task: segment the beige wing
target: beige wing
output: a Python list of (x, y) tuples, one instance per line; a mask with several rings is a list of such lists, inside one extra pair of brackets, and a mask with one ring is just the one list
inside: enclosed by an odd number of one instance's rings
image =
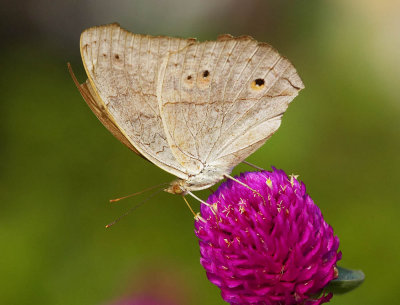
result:
[(119, 140), (130, 149), (137, 154), (142, 157), (143, 157), (140, 153), (130, 142), (119, 129), (112, 117), (104, 106), (103, 102), (97, 98), (95, 93), (88, 80), (84, 83), (80, 84), (77, 79), (72, 69), (70, 64), (68, 62), (68, 68), (71, 76), (74, 82), (81, 94), (85, 101), (89, 107), (104, 126)]
[(93, 98), (97, 103), (99, 109), (105, 113), (108, 121), (112, 122), (113, 131), (100, 119), (104, 125), (126, 145), (159, 167), (183, 179), (187, 179), (188, 175), (184, 167), (176, 161), (175, 157), (171, 151), (164, 131), (156, 95), (156, 88), (158, 72), (163, 57), (170, 52), (175, 52), (193, 42), (193, 39), (183, 39), (167, 37), (156, 37), (134, 34), (120, 28), (118, 23), (86, 29), (82, 34), (80, 44), (82, 58), (89, 81), (84, 89), (91, 89)]
[(217, 40), (190, 45), (166, 57), (160, 69), (157, 93), (164, 127), (171, 148), (178, 161), (186, 167), (191, 175), (196, 175), (208, 166), (221, 169), (222, 172), (229, 172), (236, 165), (257, 149), (278, 129), (283, 114), (292, 100), (304, 86), (292, 64), (268, 44), (259, 43), (250, 37), (232, 37), (226, 34)]

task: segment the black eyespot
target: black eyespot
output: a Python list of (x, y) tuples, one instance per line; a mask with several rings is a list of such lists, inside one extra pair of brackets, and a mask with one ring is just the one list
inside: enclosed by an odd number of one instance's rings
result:
[(255, 80), (256, 87), (257, 85), (259, 87), (264, 85), (265, 83), (264, 79), (259, 79), (261, 78)]
[(187, 80), (191, 80), (192, 78), (191, 74), (190, 76), (189, 74), (187, 77)]
[(207, 78), (209, 75), (210, 74), (208, 70), (205, 70), (203, 73), (203, 78)]
[(113, 55), (116, 57), (114, 58), (118, 60), (120, 58), (118, 54)]

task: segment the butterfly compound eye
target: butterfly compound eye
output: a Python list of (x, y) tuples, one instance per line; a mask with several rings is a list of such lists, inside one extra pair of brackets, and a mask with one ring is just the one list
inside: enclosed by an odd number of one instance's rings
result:
[(255, 90), (259, 90), (263, 88), (265, 86), (265, 82), (264, 79), (259, 78), (255, 80), (251, 83), (251, 88)]

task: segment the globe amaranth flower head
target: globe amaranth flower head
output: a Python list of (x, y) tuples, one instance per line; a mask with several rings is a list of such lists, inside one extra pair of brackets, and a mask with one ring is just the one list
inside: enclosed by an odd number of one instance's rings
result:
[(295, 176), (288, 177), (284, 171), (273, 168), (273, 171), (249, 172), (235, 178), (243, 184), (230, 180), (223, 183), (208, 199), (208, 206), (202, 203), (201, 214), (196, 217), (195, 231), (199, 241), (201, 256), (200, 262), (205, 269), (208, 279), (220, 288), (223, 299), (231, 304), (285, 305), (296, 304), (321, 304), (329, 301), (332, 294), (317, 296), (329, 282), (337, 277), (336, 262), (341, 259), (341, 254), (338, 250), (340, 240), (334, 235), (332, 227), (325, 222), (319, 209), (307, 193), (305, 185), (297, 180)]

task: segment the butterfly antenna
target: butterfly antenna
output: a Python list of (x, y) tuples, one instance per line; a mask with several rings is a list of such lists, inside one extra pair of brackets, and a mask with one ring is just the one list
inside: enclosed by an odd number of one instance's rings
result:
[(147, 188), (143, 190), (129, 195), (114, 199), (110, 199), (109, 202), (112, 203), (120, 201), (120, 200), (135, 196), (151, 190), (158, 187), (168, 185), (168, 183), (163, 183), (161, 184)]
[(234, 181), (247, 188), (257, 195), (263, 200), (265, 206), (265, 200), (263, 196), (257, 191), (253, 189), (244, 183), (240, 181), (229, 175), (225, 175), (224, 174), (225, 178), (230, 179)]
[(194, 216), (195, 218), (196, 216), (196, 215), (192, 208), (187, 200), (183, 195), (182, 197), (183, 199), (190, 210)]
[(264, 169), (260, 167), (258, 167), (258, 166), (244, 160), (244, 161), (241, 162), (252, 167), (261, 171), (264, 171)]
[(133, 207), (123, 214), (110, 223), (105, 226), (105, 228), (108, 228), (112, 226), (118, 222), (123, 218), (128, 215), (133, 211), (141, 206), (148, 201), (157, 194), (161, 192), (164, 189), (159, 189), (161, 190), (158, 190), (142, 201), (135, 206)]

